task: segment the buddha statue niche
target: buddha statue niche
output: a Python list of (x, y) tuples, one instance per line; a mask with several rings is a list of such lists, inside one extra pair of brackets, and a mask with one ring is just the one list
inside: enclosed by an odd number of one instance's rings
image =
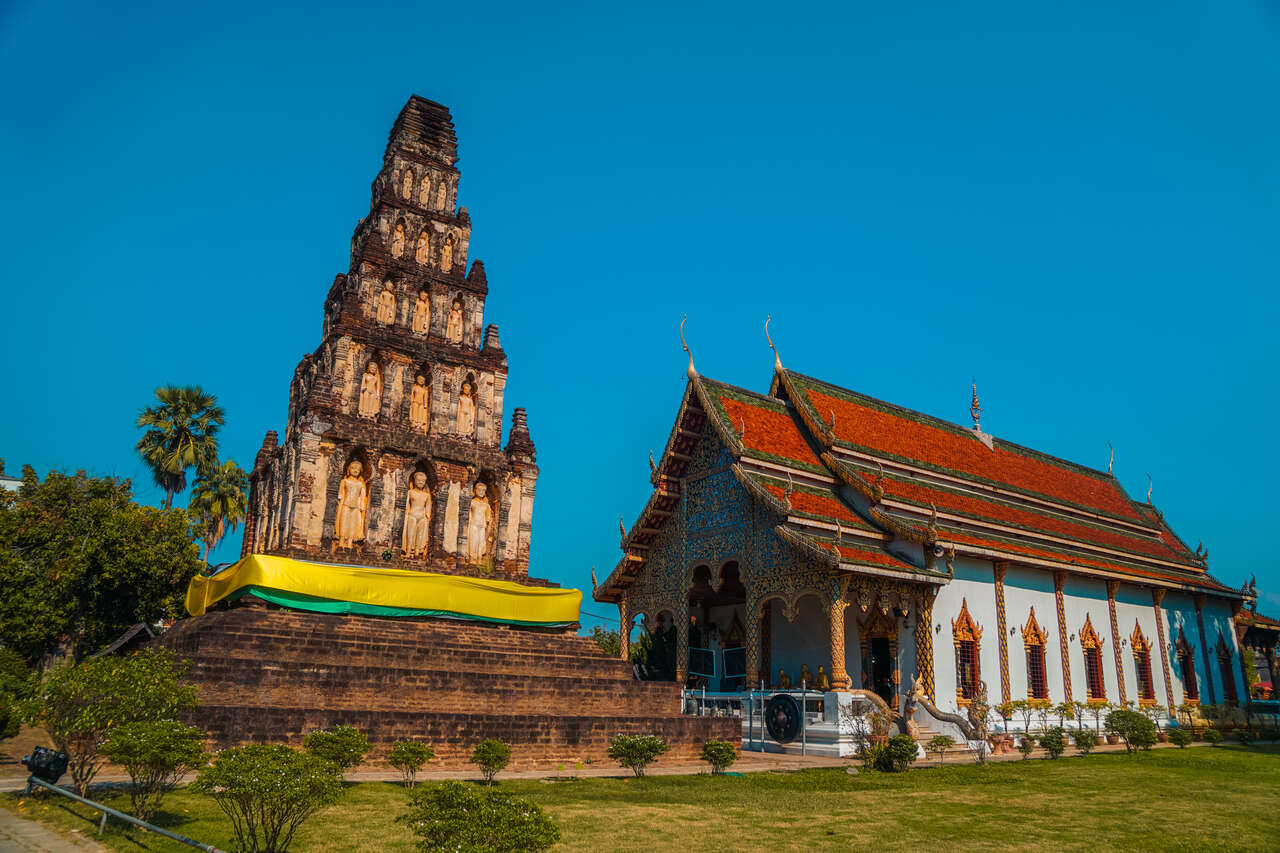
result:
[(430, 190), (431, 184), (429, 175), (424, 175), (420, 183), (419, 194), (418, 200), (420, 205), (425, 207), (430, 205)]
[(475, 429), (475, 412), (474, 389), (471, 382), (464, 382), (458, 403), (457, 426), (457, 434), (467, 437), (473, 437)]
[(353, 460), (348, 464), (346, 476), (341, 480), (338, 493), (333, 548), (352, 548), (354, 542), (364, 540), (367, 499), (367, 491), (365, 482), (361, 477), (363, 467), (361, 461)]
[(384, 324), (390, 324), (394, 323), (396, 315), (396, 301), (394, 292), (389, 282), (380, 294), (377, 309), (377, 322)]
[(374, 418), (378, 415), (381, 405), (382, 381), (377, 363), (371, 360), (367, 365), (361, 383), (358, 410), (358, 414), (363, 417)]
[(429, 431), (430, 409), (430, 389), (425, 377), (419, 373), (415, 378), (411, 394), (409, 416), (411, 426), (424, 432)]
[(455, 343), (461, 343), (463, 336), (463, 304), (461, 299), (455, 298), (452, 303), (447, 319), (446, 336), (449, 340)]
[(438, 189), (436, 203), (436, 208), (443, 210), (445, 207), (447, 200), (447, 188), (445, 183), (442, 179), (438, 185)]
[(432, 507), (432, 499), (425, 472), (417, 471), (412, 476), (406, 497), (402, 545), (402, 554), (409, 559), (423, 556), (427, 553)]
[(447, 238), (444, 243), (441, 250), (440, 268), (445, 272), (450, 272), (452, 267), (454, 247), (452, 238)]
[(406, 170), (403, 176), (402, 191), (402, 196), (407, 200), (411, 200), (413, 196), (413, 190), (414, 178), (412, 170)]
[(393, 256), (398, 258), (404, 253), (405, 245), (405, 229), (403, 225), (398, 223), (393, 230), (391, 246), (391, 252)]
[(415, 253), (415, 260), (420, 264), (427, 264), (429, 260), (430, 244), (430, 239), (425, 228), (419, 235), (417, 239)]
[(426, 291), (420, 291), (415, 304), (413, 315), (412, 330), (417, 333), (424, 334), (429, 333), (431, 308), (430, 301), (430, 297)]
[(467, 556), (470, 563), (477, 564), (482, 563), (489, 553), (489, 543), (494, 513), (486, 496), (487, 486), (482, 482), (476, 482), (474, 492), (474, 496), (471, 501), (467, 531)]

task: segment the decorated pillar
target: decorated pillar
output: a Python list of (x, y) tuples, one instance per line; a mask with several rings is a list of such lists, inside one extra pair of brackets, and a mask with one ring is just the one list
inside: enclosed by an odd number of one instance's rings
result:
[(840, 594), (829, 605), (830, 641), (830, 680), (833, 691), (847, 691), (851, 685), (851, 679), (846, 670), (845, 631), (845, 609), (849, 606), (844, 594), (847, 587), (847, 579), (841, 586)]
[(925, 591), (919, 597), (916, 608), (915, 642), (916, 650), (916, 665), (917, 673), (921, 678), (924, 689), (930, 701), (936, 703), (932, 620), (932, 606), (935, 595), (930, 591)]
[(996, 562), (994, 566), (994, 576), (997, 617), (998, 640), (1002, 701), (1007, 702), (1011, 701), (1011, 694), (1007, 642), (1006, 613), (1004, 590), (1004, 580), (1009, 564), (1004, 562)]
[(1073, 702), (1068, 634), (1065, 616), (1064, 591), (1066, 572), (1062, 571), (1055, 571), (1054, 575), (1056, 606), (1062, 670), (1063, 674), (1064, 700), (1068, 702)]
[(689, 633), (689, 607), (687, 590), (682, 592), (681, 600), (675, 608), (676, 617), (677, 640), (676, 644), (675, 679), (682, 687), (687, 683), (688, 673)]
[(1113, 652), (1118, 682), (1118, 693), (1122, 706), (1127, 700), (1126, 688), (1121, 647), (1121, 640), (1119, 632), (1115, 598), (1119, 587), (1119, 581), (1107, 581), (1107, 587), (1109, 611), (1113, 645)]
[(1203, 606), (1206, 600), (1202, 593), (1194, 597), (1195, 608), (1203, 655), (1205, 679), (1209, 694), (1210, 705), (1217, 705), (1216, 694), (1214, 689), (1212, 668), (1210, 664), (1211, 659), (1204, 627), (1203, 614)]
[(627, 661), (630, 657), (629, 635), (634, 626), (634, 620), (631, 615), (629, 604), (625, 595), (618, 604), (619, 614), (619, 624), (620, 656), (622, 660)]
[(761, 660), (761, 612), (762, 608), (759, 602), (749, 597), (746, 606), (747, 620), (746, 618), (745, 685), (747, 690), (754, 690), (760, 684)]
[(1162, 603), (1166, 590), (1154, 587), (1152, 591), (1153, 605), (1155, 612), (1160, 653), (1166, 691), (1167, 705), (1171, 714), (1175, 706), (1174, 697), (1172, 686), (1171, 675), (1162, 608)]

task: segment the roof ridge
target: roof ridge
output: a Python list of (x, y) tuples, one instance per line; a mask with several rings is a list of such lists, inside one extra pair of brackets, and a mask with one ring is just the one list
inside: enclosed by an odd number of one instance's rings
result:
[[(928, 413), (913, 409), (835, 384), (788, 368), (788, 373), (796, 378), (829, 388), (836, 391), (856, 397), (886, 409), (893, 410), (890, 414), (897, 412), (921, 418), (961, 435), (972, 437), (974, 433), (973, 429)], [(1032, 456), (1054, 464), (1059, 464), (1105, 481), (1111, 481), (1119, 485), (1119, 481), (1114, 475), (1068, 459), (1041, 451), (995, 435), (990, 435), (994, 442), (1009, 450)], [(1123, 497), (1132, 501), (1128, 494), (1122, 491)]]
[(767, 394), (763, 394), (738, 386), (708, 377), (700, 374), (699, 377), (704, 383), (735, 392), (761, 401), (781, 406), (785, 408), (789, 408), (789, 404), (785, 401)]

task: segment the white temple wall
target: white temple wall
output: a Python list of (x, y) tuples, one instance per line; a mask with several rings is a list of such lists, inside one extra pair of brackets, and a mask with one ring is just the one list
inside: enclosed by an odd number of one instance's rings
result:
[(1080, 636), (1087, 617), (1100, 640), (1102, 679), (1107, 701), (1118, 702), (1119, 693), (1112, 647), (1109, 604), (1105, 582), (1096, 578), (1067, 577), (1064, 584), (1064, 607), (1069, 639), (1073, 700), (1081, 702), (1087, 701), (1087, 681), (1084, 654)]
[[(963, 603), (967, 603), (968, 612), (983, 633), (979, 648), (979, 676), (987, 683), (989, 701), (996, 705), (1000, 700), (1000, 667), (994, 584), (994, 570), (992, 562), (962, 557), (955, 560), (953, 581), (941, 587), (933, 605), (936, 706), (943, 711), (960, 712), (956, 696), (956, 663), (952, 632), (952, 621), (958, 617)], [(913, 665), (905, 671), (915, 671)]]
[[(1150, 657), (1153, 694), (1156, 704), (1163, 706), (1167, 704), (1163, 667), (1160, 658), (1160, 647), (1155, 614), (1150, 589), (1122, 584), (1116, 594), (1117, 623), (1121, 640), (1121, 656), (1125, 677), (1125, 697), (1136, 704), (1139, 698), (1137, 665), (1132, 644), (1135, 623), (1140, 628), (1150, 647)], [(1112, 697), (1108, 694), (1109, 701), (1118, 702), (1119, 696)], [(1114, 668), (1114, 657), (1111, 661)]]
[[(1180, 632), (1184, 634), (1194, 653), (1194, 667), (1198, 684), (1200, 701), (1204, 704), (1209, 704), (1207, 662), (1204, 657), (1193, 597), (1184, 593), (1168, 592), (1163, 600), (1162, 607), (1166, 619), (1167, 641), (1171, 675), (1174, 685), (1174, 698), (1176, 703), (1183, 704), (1187, 699), (1179, 662), (1177, 658), (1177, 643)], [(1206, 632), (1210, 623), (1206, 618)]]
[[(1030, 683), (1023, 634), (1034, 606), (1036, 622), (1049, 635), (1044, 643), (1044, 665), (1049, 700), (1056, 703), (1065, 699), (1054, 581), (1051, 572), (1026, 568), (1013, 567), (1007, 571), (1005, 579), (1006, 625), (1011, 696), (1012, 700), (1029, 698)], [(995, 697), (993, 682), (988, 678), (989, 697)]]

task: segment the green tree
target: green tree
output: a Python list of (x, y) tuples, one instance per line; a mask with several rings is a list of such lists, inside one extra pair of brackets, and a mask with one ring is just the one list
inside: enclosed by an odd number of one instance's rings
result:
[(1060, 727), (1054, 727), (1046, 732), (1040, 739), (1040, 744), (1046, 751), (1051, 759), (1057, 759), (1062, 755), (1066, 747), (1066, 742), (1065, 731)]
[(484, 739), (474, 748), (470, 761), (479, 767), (487, 786), (491, 785), (496, 774), (509, 764), (512, 750), (510, 745), (500, 740), (494, 739)]
[(416, 848), (425, 853), (536, 853), (550, 849), (560, 838), (560, 831), (538, 805), (529, 801), (508, 797), (497, 791), (474, 789), (455, 781), (448, 781), (441, 784), (416, 790), (411, 796), (411, 810), (397, 819), (407, 824), (417, 837)]
[(1038, 740), (1034, 736), (1024, 733), (1021, 734), (1018, 749), (1023, 755), (1024, 759), (1028, 759), (1034, 750)]
[(1203, 732), (1202, 737), (1205, 742), (1215, 747), (1222, 743), (1223, 739), (1223, 735), (1221, 731), (1212, 727), (1208, 727)]
[(128, 480), (91, 477), (83, 472), (70, 476), (52, 471), (41, 483), (31, 468), (26, 466), (18, 493), (0, 492), (0, 644), (20, 654), (29, 664), (40, 665), (59, 648), (78, 657), (103, 647), (133, 624), (180, 616), (187, 584), (201, 566), (187, 514), (182, 510), (161, 510), (134, 504)]
[(417, 772), (434, 757), (434, 752), (428, 744), (416, 741), (402, 740), (394, 743), (389, 751), (387, 760), (390, 765), (401, 772), (405, 787), (412, 789), (415, 785)]
[(357, 728), (347, 725), (339, 725), (330, 730), (316, 730), (309, 733), (304, 740), (304, 748), (308, 753), (332, 762), (344, 771), (361, 764), (372, 747), (366, 735)]
[(914, 739), (904, 733), (890, 737), (886, 746), (886, 757), (893, 771), (898, 772), (904, 772), (918, 757), (918, 748)]
[(333, 762), (280, 745), (253, 745), (223, 750), (192, 784), (189, 790), (212, 797), (230, 820), (240, 853), (285, 853), (298, 827), (319, 810), (338, 801), (343, 791), (341, 771)]
[(1106, 720), (1106, 730), (1110, 733), (1119, 736), (1124, 742), (1127, 753), (1132, 753), (1137, 749), (1150, 749), (1158, 740), (1156, 724), (1144, 714), (1129, 709), (1121, 708), (1108, 714)]
[(187, 469), (195, 467), (198, 473), (210, 472), (215, 466), (218, 458), (217, 434), (224, 422), (225, 416), (215, 397), (198, 386), (161, 386), (155, 393), (160, 405), (145, 407), (138, 416), (136, 425), (146, 431), (135, 448), (151, 471), (156, 485), (165, 491), (164, 508), (171, 508), (174, 495), (186, 489)]
[(31, 722), (44, 726), (57, 748), (71, 756), (68, 768), (77, 792), (83, 797), (103, 763), (101, 750), (111, 728), (133, 722), (169, 719), (181, 711), (196, 706), (196, 689), (179, 681), (186, 671), (175, 665), (170, 654), (163, 650), (146, 650), (126, 657), (107, 655), (75, 664), (68, 663), (53, 670), (40, 686), (31, 704)]
[(205, 548), (203, 559), (207, 565), (209, 552), (215, 548), (227, 532), (234, 532), (246, 516), (248, 500), (249, 479), (247, 474), (234, 462), (228, 460), (204, 473), (199, 473), (193, 487), (188, 510), (198, 521)]
[(944, 762), (945, 758), (945, 751), (955, 745), (954, 739), (946, 735), (935, 735), (925, 746), (926, 751), (937, 754), (940, 764)]
[[(1257, 670), (1255, 653), (1250, 647), (1241, 646), (1241, 664), (1246, 682), (1247, 692), (1250, 697), (1254, 696), (1256, 687), (1261, 681), (1261, 677)], [(1260, 696), (1256, 698), (1265, 698)]]
[(1088, 728), (1080, 728), (1072, 733), (1072, 736), (1075, 741), (1077, 749), (1082, 755), (1087, 755), (1097, 746), (1098, 740), (1098, 735), (1096, 730)]
[(203, 748), (204, 733), (200, 729), (170, 720), (126, 723), (112, 728), (101, 750), (113, 763), (124, 767), (130, 778), (129, 792), (134, 816), (149, 822), (158, 810), (163, 796), (174, 788), (179, 779), (188, 772), (203, 767), (208, 757)]
[(1192, 743), (1193, 739), (1192, 732), (1187, 728), (1179, 726), (1169, 728), (1169, 740), (1180, 748), (1184, 749)]
[(619, 657), (621, 652), (620, 636), (617, 631), (609, 630), (597, 625), (592, 628), (589, 635), (599, 646), (604, 653), (611, 657)]
[(33, 674), (22, 656), (10, 649), (0, 647), (0, 740), (8, 739), (16, 736), (20, 731), (22, 714), (22, 702), (29, 697), (33, 686)]
[(669, 749), (667, 743), (661, 738), (654, 735), (635, 735), (617, 734), (611, 739), (607, 751), (607, 755), (618, 762), (620, 766), (632, 769), (635, 777), (643, 777), (646, 767)]

